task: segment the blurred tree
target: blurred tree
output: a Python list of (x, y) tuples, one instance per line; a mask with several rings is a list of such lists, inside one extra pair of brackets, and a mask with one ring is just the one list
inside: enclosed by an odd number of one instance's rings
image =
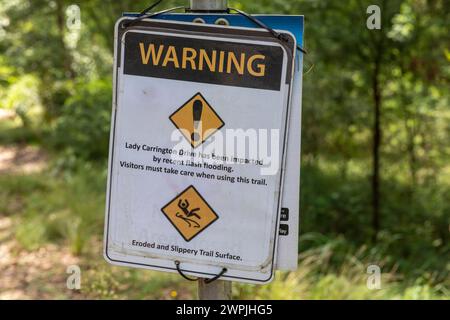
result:
[[(381, 183), (382, 179), (399, 176), (389, 170), (393, 162), (406, 162), (410, 172), (411, 190), (417, 190), (418, 171), (425, 165), (424, 159), (439, 153), (442, 160), (448, 153), (438, 147), (444, 140), (431, 138), (425, 142), (425, 137), (437, 131), (428, 126), (442, 121), (433, 117), (438, 103), (443, 107), (448, 105), (448, 55), (449, 32), (445, 22), (449, 20), (449, 0), (426, 1), (414, 0), (367, 1), (363, 0), (337, 1), (330, 0), (316, 1), (265, 1), (242, 4), (248, 12), (275, 12), (304, 14), (306, 18), (305, 44), (310, 53), (305, 62), (313, 61), (316, 65), (312, 72), (304, 77), (303, 157), (306, 162), (317, 163), (321, 157), (338, 165), (343, 181), (347, 179), (348, 165), (367, 157), (367, 146), (371, 145), (372, 172), (370, 176), (372, 241), (376, 241), (380, 229), (395, 226), (390, 217), (382, 225), (381, 214), (389, 210), (380, 201), (381, 197), (391, 191)], [(373, 4), (380, 5), (382, 22), (380, 31), (366, 29), (367, 7)], [(344, 231), (348, 225), (342, 223), (349, 211), (340, 209), (340, 214), (332, 221), (342, 227), (335, 231)], [(412, 208), (414, 202), (410, 201), (407, 207)], [(362, 171), (367, 172), (365, 161)], [(429, 97), (433, 91), (436, 99)], [(422, 144), (421, 152), (416, 149)], [(436, 148), (431, 147), (434, 141)], [(380, 161), (382, 155), (387, 156)]]

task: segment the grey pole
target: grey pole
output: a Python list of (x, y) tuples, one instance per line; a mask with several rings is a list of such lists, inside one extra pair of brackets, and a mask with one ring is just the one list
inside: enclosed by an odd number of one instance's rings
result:
[[(198, 298), (201, 300), (231, 300), (232, 283), (228, 281), (217, 280), (210, 283), (206, 283), (204, 279), (198, 279)], [(227, 0), (190, 0), (190, 7), (191, 11), (195, 12), (220, 11), (225, 11), (228, 7)]]
[(195, 12), (195, 11), (199, 12), (204, 11), (224, 11), (228, 8), (227, 1), (228, 0), (190, 0), (190, 9)]
[(205, 283), (205, 279), (198, 279), (198, 296), (199, 300), (231, 300), (232, 286), (232, 282), (230, 281), (217, 280), (210, 283)]

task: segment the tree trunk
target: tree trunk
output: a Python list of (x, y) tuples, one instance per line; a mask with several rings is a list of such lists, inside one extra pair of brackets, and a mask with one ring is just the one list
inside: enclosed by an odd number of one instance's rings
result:
[(372, 88), (374, 107), (373, 139), (372, 154), (372, 165), (373, 163), (371, 184), (372, 190), (372, 241), (376, 243), (380, 227), (380, 156), (381, 134), (380, 120), (381, 116), (382, 96), (381, 94), (380, 81), (381, 53), (381, 46), (380, 44), (375, 61), (372, 82)]
[(63, 1), (59, 0), (56, 3), (56, 19), (59, 36), (62, 50), (62, 60), (64, 65), (64, 69), (67, 77), (71, 79), (74, 79), (76, 75), (72, 67), (72, 59), (71, 55), (66, 46), (64, 41), (65, 29), (65, 19), (64, 5)]

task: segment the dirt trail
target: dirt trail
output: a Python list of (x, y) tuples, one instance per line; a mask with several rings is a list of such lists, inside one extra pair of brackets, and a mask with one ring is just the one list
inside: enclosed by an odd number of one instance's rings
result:
[[(49, 299), (75, 297), (78, 293), (66, 288), (66, 270), (67, 266), (79, 263), (78, 259), (69, 253), (67, 248), (63, 248), (53, 245), (46, 245), (32, 252), (21, 249), (13, 235), (13, 226), (12, 219), (5, 217), (0, 217), (0, 300), (5, 299)], [(61, 296), (55, 296), (55, 292)]]
[[(28, 174), (40, 171), (45, 168), (48, 158), (44, 151), (36, 147), (21, 144), (17, 145), (0, 146), (0, 174)], [(15, 111), (0, 108), (0, 122), (12, 122), (16, 117)]]
[(15, 118), (16, 116), (15, 112), (13, 110), (5, 109), (0, 108), (0, 121), (11, 120)]
[(12, 146), (0, 146), (0, 174), (28, 174), (38, 172), (45, 168), (48, 160), (46, 153), (40, 149), (36, 147), (29, 146), (23, 145), (16, 145)]
[[(77, 293), (66, 288), (66, 270), (67, 266), (79, 263), (78, 259), (71, 254), (67, 248), (54, 245), (45, 245), (34, 251), (28, 251), (22, 248), (15, 238), (15, 218), (5, 215), (0, 210), (0, 299), (50, 299), (76, 297)], [(25, 145), (9, 145), (0, 147), (0, 175), (19, 175), (35, 173), (45, 169), (47, 164), (48, 158), (45, 152), (37, 147)], [(7, 110), (0, 109), (0, 122), (14, 120), (15, 114)], [(6, 199), (13, 202), (18, 199)]]

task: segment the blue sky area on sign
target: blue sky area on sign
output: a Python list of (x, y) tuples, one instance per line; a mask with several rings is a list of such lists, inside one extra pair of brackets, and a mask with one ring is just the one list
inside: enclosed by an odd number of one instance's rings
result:
[[(170, 20), (186, 22), (192, 22), (197, 17), (201, 18), (208, 24), (213, 24), (219, 18), (224, 18), (228, 20), (231, 26), (242, 27), (249, 27), (258, 28), (259, 26), (255, 25), (250, 19), (238, 14), (206, 14), (184, 13), (176, 14), (163, 14), (157, 17), (157, 19), (166, 20)], [(304, 16), (298, 15), (252, 15), (271, 28), (289, 31), (296, 37), (297, 44), (303, 47), (303, 30)], [(137, 13), (124, 13), (123, 16), (130, 16), (134, 17), (138, 15)]]

